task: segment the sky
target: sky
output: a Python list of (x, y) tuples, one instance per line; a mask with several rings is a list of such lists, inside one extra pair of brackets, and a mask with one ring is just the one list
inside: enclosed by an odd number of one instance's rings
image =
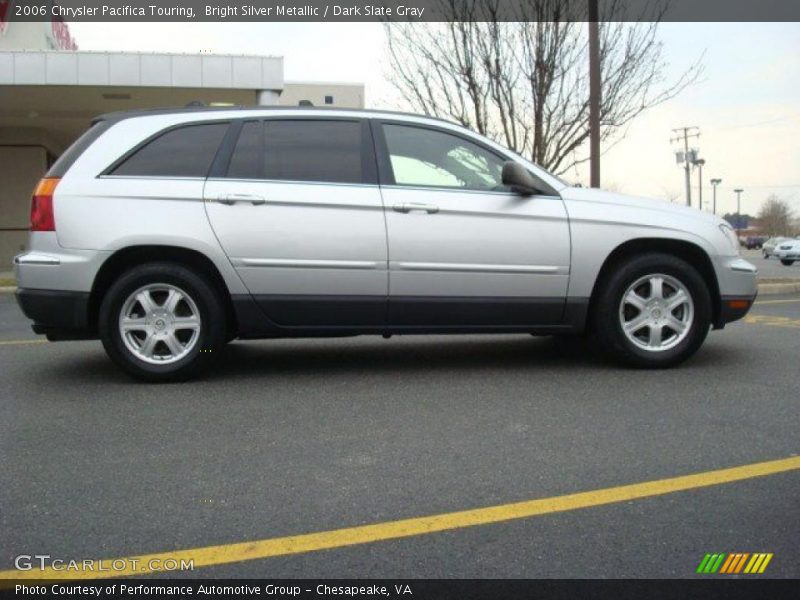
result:
[[(676, 97), (639, 116), (613, 146), (602, 149), (602, 187), (625, 193), (685, 202), (683, 169), (674, 162), (676, 145), (669, 142), (674, 127), (699, 126), (702, 137), (692, 142), (705, 160), (703, 194), (705, 208), (710, 210), (712, 193), (709, 178), (722, 178), (718, 191), (717, 213), (736, 212), (735, 188), (743, 188), (742, 211), (754, 214), (771, 193), (785, 199), (800, 217), (800, 23), (663, 23), (658, 33), (664, 48), (667, 79), (676, 77), (701, 57), (705, 69), (699, 81)], [(377, 23), (71, 23), (71, 30), (81, 50), (104, 50), (236, 54), (283, 56), (286, 81), (325, 81), (365, 83), (367, 108), (402, 108), (386, 76), (391, 68), (386, 56), (383, 25)], [(567, 180), (588, 183), (588, 167), (564, 175)], [(697, 203), (698, 173), (692, 172), (693, 202)]]

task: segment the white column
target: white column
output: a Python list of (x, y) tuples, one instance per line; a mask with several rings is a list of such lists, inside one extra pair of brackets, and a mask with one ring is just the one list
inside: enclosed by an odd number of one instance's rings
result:
[(256, 102), (258, 106), (277, 105), (279, 102), (279, 92), (275, 90), (258, 90), (256, 94)]

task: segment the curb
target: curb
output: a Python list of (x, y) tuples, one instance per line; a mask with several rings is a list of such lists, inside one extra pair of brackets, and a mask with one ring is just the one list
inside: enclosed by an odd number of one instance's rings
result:
[(776, 295), (781, 294), (796, 293), (800, 292), (800, 282), (796, 281), (790, 281), (785, 283), (766, 283), (758, 285), (759, 296), (766, 295)]

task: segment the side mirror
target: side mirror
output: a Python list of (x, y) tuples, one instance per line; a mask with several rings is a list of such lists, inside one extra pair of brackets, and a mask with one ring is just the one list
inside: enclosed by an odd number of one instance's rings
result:
[(518, 163), (511, 161), (507, 161), (503, 164), (502, 173), (502, 183), (510, 188), (516, 193), (525, 196), (535, 195), (538, 191), (536, 182), (527, 169)]

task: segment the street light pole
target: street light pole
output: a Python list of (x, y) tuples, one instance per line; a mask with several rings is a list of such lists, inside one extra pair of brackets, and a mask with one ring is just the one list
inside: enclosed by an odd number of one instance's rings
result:
[(702, 178), (702, 170), (705, 163), (705, 159), (698, 159), (693, 162), (698, 168), (698, 183), (699, 187), (698, 192), (698, 207), (701, 212), (703, 209), (702, 187), (703, 183)]
[(717, 215), (716, 214), (716, 198), (717, 186), (723, 181), (719, 178), (711, 178), (710, 182), (712, 186), (713, 194), (713, 214)]
[(733, 191), (737, 194), (737, 236), (740, 232), (741, 228), (741, 217), (740, 204), (741, 194), (744, 190), (740, 188), (738, 188)]
[(588, 0), (588, 13), (589, 21), (588, 25), (589, 53), (589, 116), (590, 138), (590, 185), (594, 188), (600, 187), (600, 119), (601, 85), (599, 35), (599, 26), (598, 22), (599, 16), (598, 0)]
[(691, 207), (691, 194), (690, 175), (690, 171), (688, 141), (688, 135), (686, 135), (686, 130), (684, 130), (684, 139), (685, 173), (686, 194), (686, 198), (687, 206)]

